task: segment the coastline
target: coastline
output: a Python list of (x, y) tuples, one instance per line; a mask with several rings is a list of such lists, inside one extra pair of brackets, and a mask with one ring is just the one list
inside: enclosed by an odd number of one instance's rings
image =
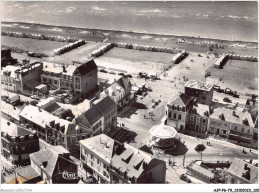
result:
[[(93, 33), (99, 34), (103, 34), (104, 37), (117, 36), (123, 37), (121, 35), (125, 35), (129, 37), (135, 37), (150, 36), (153, 38), (174, 38), (183, 39), (189, 41), (197, 42), (210, 41), (214, 42), (217, 44), (223, 43), (228, 44), (254, 44), (258, 45), (258, 42), (250, 41), (236, 40), (230, 41), (232, 40), (218, 39), (208, 37), (182, 36), (166, 34), (159, 34), (140, 32), (130, 31), (116, 30), (96, 29), (85, 28), (73, 26), (72, 27), (68, 26), (64, 26), (54, 25), (35, 23), (19, 22), (14, 22), (2, 21), (1, 25), (6, 24), (13, 25), (13, 27), (17, 26), (13, 24), (28, 26), (34, 26), (32, 27), (39, 26), (49, 28), (59, 28), (67, 31), (70, 30), (76, 32), (81, 30), (86, 31)], [(110, 35), (104, 35), (108, 33)], [(25, 29), (29, 29), (31, 28), (27, 28)]]

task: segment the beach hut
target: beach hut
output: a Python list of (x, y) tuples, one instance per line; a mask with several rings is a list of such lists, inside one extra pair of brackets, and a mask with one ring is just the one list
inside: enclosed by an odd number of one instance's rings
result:
[(148, 51), (152, 51), (152, 47), (150, 45), (148, 48)]
[(144, 48), (145, 51), (148, 51), (149, 50), (149, 46), (147, 45), (145, 45)]
[(139, 50), (140, 50), (140, 45), (137, 45), (136, 49)]
[(137, 50), (135, 49), (137, 49), (137, 44), (133, 44), (133, 49)]

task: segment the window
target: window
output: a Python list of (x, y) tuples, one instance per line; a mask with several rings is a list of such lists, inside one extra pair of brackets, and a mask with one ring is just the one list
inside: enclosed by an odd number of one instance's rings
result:
[(43, 82), (47, 82), (47, 78), (44, 77), (43, 80)]
[(101, 160), (97, 159), (97, 164), (101, 163), (100, 162), (100, 161)]
[(227, 131), (225, 130), (223, 130), (223, 134), (227, 134)]
[(248, 128), (247, 133), (250, 134), (250, 129), (249, 130)]
[(58, 84), (57, 80), (54, 80), (54, 84), (57, 85)]
[(4, 84), (4, 82), (1, 82), (1, 84)]
[(171, 118), (172, 114), (171, 116), (171, 112), (169, 112), (169, 116), (167, 117)]
[(75, 80), (78, 84), (80, 82), (80, 78), (79, 77), (75, 77)]
[(178, 119), (181, 120), (181, 115), (178, 115)]
[(12, 86), (12, 84), (9, 84), (9, 86)]
[(198, 116), (196, 119), (196, 123), (199, 123), (200, 122), (200, 118)]
[(91, 158), (93, 161), (94, 156), (93, 158), (93, 154), (91, 154)]
[(204, 124), (206, 123), (206, 119), (203, 118), (202, 121), (203, 125)]
[(211, 130), (213, 133), (215, 129), (212, 127)]
[(203, 124), (201, 127), (201, 131), (204, 132), (205, 132), (205, 126)]
[(244, 128), (242, 128), (241, 131), (244, 132)]
[(190, 116), (190, 121), (194, 121), (194, 116)]
[(237, 130), (237, 126), (234, 126), (234, 130), (236, 131)]
[(176, 114), (174, 112), (173, 117), (175, 120), (176, 118)]
[(86, 156), (88, 156), (87, 150), (85, 149), (84, 151)]

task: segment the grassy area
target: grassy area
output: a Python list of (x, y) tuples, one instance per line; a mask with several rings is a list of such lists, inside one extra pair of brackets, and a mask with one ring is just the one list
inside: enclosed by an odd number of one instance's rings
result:
[(175, 54), (157, 52), (145, 51), (135, 50), (131, 49), (117, 48), (113, 48), (108, 52), (103, 55), (106, 57), (117, 58), (121, 58), (121, 59), (133, 61), (133, 62), (144, 61), (159, 63), (161, 63), (170, 64), (173, 56)]
[(99, 43), (90, 42), (86, 44), (77, 48), (78, 49), (71, 50), (70, 52), (64, 53), (64, 54), (53, 57), (49, 57), (48, 60), (50, 61), (67, 64), (71, 64), (73, 60), (74, 61), (80, 61), (89, 60), (87, 59), (91, 56), (91, 52), (95, 50), (104, 45), (106, 45), (106, 43), (102, 43), (98, 42)]
[(9, 37), (5, 36), (1, 36), (1, 43), (2, 45), (16, 48), (26, 51), (29, 51), (37, 53), (43, 53), (49, 55), (51, 55), (53, 50), (57, 48), (62, 47), (69, 43), (64, 42), (60, 42), (44, 40), (40, 40), (24, 38)]

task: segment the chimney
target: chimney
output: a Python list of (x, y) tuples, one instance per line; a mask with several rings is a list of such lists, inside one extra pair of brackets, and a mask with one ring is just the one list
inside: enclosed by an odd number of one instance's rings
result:
[(10, 126), (10, 122), (7, 122), (7, 125)]
[(236, 114), (235, 110), (234, 112), (233, 110), (232, 115), (235, 116)]

